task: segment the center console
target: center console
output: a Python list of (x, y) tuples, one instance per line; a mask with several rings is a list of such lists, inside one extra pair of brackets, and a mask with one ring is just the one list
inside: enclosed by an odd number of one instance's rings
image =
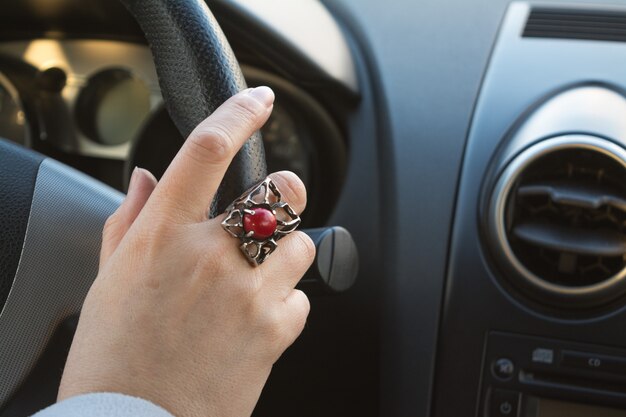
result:
[(626, 416), (626, 29), (626, 9), (513, 3), (505, 16), (484, 79), (471, 126), (456, 207), (439, 342), (433, 411), (435, 416), (528, 417)]
[(567, 342), (552, 339), (524, 336), (497, 332), (489, 333), (483, 365), (482, 415), (493, 417), (575, 417), (579, 416), (598, 417), (624, 416), (626, 407), (626, 350), (613, 349), (587, 344)]

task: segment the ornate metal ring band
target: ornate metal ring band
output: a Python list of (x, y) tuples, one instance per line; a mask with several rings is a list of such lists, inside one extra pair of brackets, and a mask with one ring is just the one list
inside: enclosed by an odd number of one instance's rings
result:
[(240, 249), (252, 265), (257, 266), (264, 262), (271, 253), (276, 249), (278, 240), (295, 230), (302, 220), (286, 202), (282, 201), (281, 193), (269, 177), (252, 188), (237, 199), (226, 209), (227, 216), (222, 222), (222, 226), (227, 232), (241, 241)]

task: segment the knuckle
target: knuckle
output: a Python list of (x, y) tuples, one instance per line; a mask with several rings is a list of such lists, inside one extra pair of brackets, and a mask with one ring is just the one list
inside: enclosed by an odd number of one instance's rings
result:
[(305, 318), (307, 317), (310, 311), (310, 301), (308, 297), (303, 291), (297, 289), (293, 290), (298, 296), (296, 305), (297, 305)]
[[(233, 252), (236, 246), (234, 245), (224, 244), (227, 242), (211, 240), (210, 242), (202, 242), (201, 245), (205, 247), (204, 252), (205, 250), (206, 257), (211, 259), (226, 267), (229, 267), (227, 260), (231, 258), (232, 256), (231, 252)], [(208, 243), (208, 247), (204, 244)]]
[(189, 145), (188, 149), (191, 157), (195, 158), (202, 162), (222, 163), (230, 158), (233, 152), (233, 141), (230, 132), (225, 128), (217, 124), (213, 124), (193, 133), (188, 139)]
[(287, 336), (287, 327), (284, 319), (277, 309), (269, 309), (265, 312), (262, 326), (262, 330), (268, 343), (278, 348), (282, 347), (283, 343)]
[(241, 303), (248, 306), (256, 299), (262, 288), (261, 281), (256, 274), (246, 277), (243, 279), (234, 279), (232, 284), (233, 290), (233, 294), (237, 302)]
[(107, 218), (104, 224), (103, 229), (103, 235), (106, 235), (110, 233), (113, 228), (114, 230), (119, 222), (119, 219), (120, 215), (118, 211), (116, 211)]
[(234, 112), (237, 118), (250, 122), (254, 122), (263, 111), (265, 108), (261, 103), (252, 97), (248, 95), (242, 94), (244, 95), (237, 95), (232, 103)]
[(314, 243), (310, 237), (306, 233), (299, 231), (294, 232), (294, 237), (299, 241), (297, 246), (300, 252), (303, 252), (299, 256), (306, 260), (310, 264), (315, 258), (316, 252), (316, 248)]
[(292, 296), (296, 297), (294, 303), (294, 307), (295, 311), (293, 315), (294, 325), (296, 333), (300, 334), (304, 328), (310, 311), (310, 302), (308, 298), (305, 293), (300, 290), (294, 290), (295, 294)]
[(148, 231), (146, 232), (146, 236), (156, 241), (168, 239), (176, 232), (177, 226), (173, 224), (166, 216), (160, 216), (157, 218), (150, 222), (150, 227), (148, 227)]
[(272, 179), (276, 182), (278, 182), (278, 187), (281, 192), (289, 203), (292, 204), (304, 206), (306, 204), (307, 196), (306, 187), (300, 178), (294, 173), (290, 171), (282, 171), (272, 175)]
[(293, 339), (294, 339), (301, 334), (304, 329), (305, 328), (308, 316), (308, 311), (305, 313), (294, 316), (293, 331), (294, 334)]
[(209, 277), (213, 279), (213, 280), (218, 279), (227, 274), (229, 269), (224, 260), (227, 259), (228, 253), (224, 245), (212, 245), (207, 248), (199, 249), (199, 261), (203, 278)]
[(220, 241), (219, 243), (208, 241), (202, 241), (194, 249), (194, 253), (202, 280), (210, 286), (220, 281), (224, 286), (229, 297), (241, 306), (248, 305), (255, 300), (257, 294), (261, 291), (263, 278), (259, 271), (254, 270), (250, 273), (243, 276), (238, 276), (234, 274), (232, 261), (233, 252), (239, 249)]
[(175, 224), (165, 219), (154, 219), (147, 228), (144, 224), (142, 228), (142, 233), (131, 241), (133, 245), (139, 253), (143, 253), (147, 256), (160, 256), (158, 254), (162, 249), (167, 247), (180, 240), (180, 232)]

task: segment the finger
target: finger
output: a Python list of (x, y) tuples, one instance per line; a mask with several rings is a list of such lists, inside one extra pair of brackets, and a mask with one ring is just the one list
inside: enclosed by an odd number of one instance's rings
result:
[(145, 205), (157, 184), (157, 180), (149, 171), (139, 168), (135, 168), (131, 177), (128, 189), (128, 194), (116, 212), (108, 218), (103, 231), (103, 239), (100, 257), (100, 267), (104, 264), (115, 250), (126, 233)]
[(154, 205), (174, 217), (195, 221), (205, 220), (207, 210), (220, 183), (232, 159), (247, 139), (267, 121), (273, 106), (274, 94), (269, 87), (258, 87), (241, 92), (230, 98), (192, 132), (163, 176), (155, 192)]
[(301, 231), (296, 231), (277, 241), (277, 247), (264, 263), (259, 266), (266, 285), (272, 286), (285, 296), (292, 291), (314, 261), (316, 250), (315, 246), (311, 238), (305, 233)]
[[(261, 267), (264, 269), (263, 274), (269, 282), (285, 294), (292, 291), (314, 260), (315, 254), (315, 246), (309, 236), (302, 232), (297, 231), (288, 235), (277, 242), (278, 247), (275, 251)], [(301, 214), (305, 209), (307, 200), (306, 189), (303, 183), (297, 175), (289, 171), (282, 171), (269, 175), (281, 193), (283, 201), (287, 202), (296, 213)]]
[[(315, 257), (316, 249), (312, 240), (305, 232), (295, 231), (278, 241), (276, 249), (261, 265), (253, 266), (249, 263), (240, 247), (241, 242), (224, 231), (220, 223), (226, 217), (222, 215), (214, 219), (200, 224), (189, 225), (186, 236), (192, 244), (194, 253), (207, 265), (203, 268), (207, 273), (204, 278), (209, 279), (214, 275), (218, 276), (225, 271), (236, 276), (238, 280), (249, 280), (253, 276), (258, 277), (261, 286), (265, 288), (272, 299), (284, 300), (302, 278), (313, 262)], [(251, 273), (256, 268), (255, 274)]]
[[(292, 238), (293, 233), (281, 239), (278, 243), (277, 253), (286, 253), (290, 257), (285, 261), (272, 259), (281, 255), (272, 254), (262, 266), (280, 261), (283, 268), (291, 271), (293, 274), (280, 274), (270, 277), (275, 289), (281, 292), (283, 296), (292, 289), (309, 267), (315, 254), (315, 247), (311, 240), (305, 233), (295, 232), (299, 236)], [(200, 223), (191, 229), (191, 240), (199, 243), (198, 249), (200, 253), (206, 251), (208, 246), (220, 251), (219, 260), (226, 265), (239, 266), (247, 272), (250, 267), (238, 247), (240, 243), (233, 240), (232, 236), (223, 230), (221, 222), (226, 218), (226, 214), (222, 214), (214, 219)], [(305, 186), (297, 175), (289, 171), (280, 171), (269, 175), (281, 194), (282, 201), (287, 202), (296, 213), (301, 213), (305, 208), (307, 199)], [(268, 269), (264, 276), (269, 276), (274, 274), (272, 267)], [(304, 240), (304, 244), (298, 244), (297, 240)], [(288, 248), (280, 249), (284, 242)], [(248, 276), (245, 272), (242, 276)], [(306, 252), (304, 257), (302, 251)]]
[(288, 171), (281, 171), (268, 175), (276, 185), (282, 196), (282, 200), (288, 203), (296, 213), (301, 214), (306, 207), (307, 197), (306, 189), (302, 181), (295, 173)]
[[(281, 200), (288, 203), (295, 212), (299, 214), (305, 209), (307, 200), (306, 189), (300, 178), (292, 172), (288, 171), (280, 171), (269, 175), (269, 178), (273, 181), (281, 195)], [(232, 246), (232, 237), (223, 231), (220, 224), (227, 215), (223, 214), (210, 221), (204, 222), (204, 226), (200, 228), (198, 237), (204, 242), (207, 236), (211, 236), (211, 240), (218, 245), (226, 245), (226, 247)], [(292, 219), (284, 216), (283, 210), (277, 209), (277, 218), (287, 221)], [(234, 253), (228, 262), (239, 262), (241, 257), (241, 253)], [(215, 241), (217, 236), (220, 236), (219, 241)], [(284, 242), (284, 238), (279, 242)]]
[(305, 293), (300, 290), (295, 289), (290, 291), (290, 292), (284, 301), (285, 313), (289, 318), (290, 324), (290, 337), (287, 341), (288, 345), (292, 344), (302, 332), (306, 324), (307, 318), (310, 312), (310, 303), (308, 298)]

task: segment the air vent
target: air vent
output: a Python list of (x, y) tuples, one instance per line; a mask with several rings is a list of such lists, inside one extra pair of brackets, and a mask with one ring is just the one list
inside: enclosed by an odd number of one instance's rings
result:
[(575, 307), (597, 305), (619, 296), (624, 292), (626, 277), (626, 152), (620, 147), (606, 140), (589, 136), (576, 135), (545, 140), (527, 149), (511, 162), (498, 181), (493, 197), (491, 210), (502, 260), (511, 272), (507, 276), (511, 282), (542, 301)]
[(626, 42), (626, 12), (605, 10), (548, 8), (534, 8), (530, 14), (523, 33), (523, 37), (572, 39)]

